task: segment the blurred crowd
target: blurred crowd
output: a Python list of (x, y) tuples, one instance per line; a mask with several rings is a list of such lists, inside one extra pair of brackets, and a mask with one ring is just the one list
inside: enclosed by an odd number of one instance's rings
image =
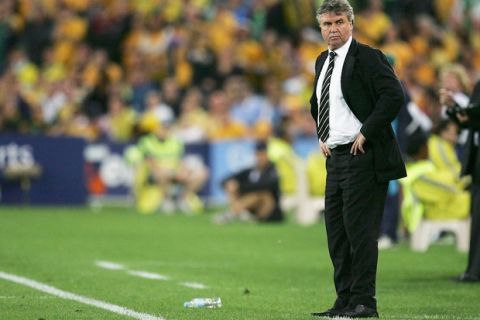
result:
[[(316, 130), (308, 112), (316, 56), (327, 47), (321, 38), (315, 18), (315, 11), (321, 1), (317, 0), (85, 0), (1, 0), (0, 5), (0, 131), (76, 136), (92, 141), (105, 139), (118, 142), (133, 141), (152, 127), (152, 123), (159, 122), (166, 125), (185, 143), (237, 138), (267, 138), (276, 132), (278, 126), (287, 127), (290, 137), (313, 136)], [(437, 93), (439, 87), (447, 87), (467, 97), (480, 69), (480, 2), (472, 0), (351, 0), (355, 8), (355, 38), (379, 48), (389, 55), (410, 96), (411, 101), (434, 122), (441, 118), (441, 108)]]

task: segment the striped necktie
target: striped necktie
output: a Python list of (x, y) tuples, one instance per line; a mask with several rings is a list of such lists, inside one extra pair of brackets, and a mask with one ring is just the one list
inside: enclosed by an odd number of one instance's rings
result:
[(331, 78), (334, 66), (334, 59), (337, 54), (331, 50), (329, 54), (330, 58), (328, 66), (322, 85), (321, 96), (318, 113), (318, 134), (322, 142), (325, 143), (329, 136), (329, 91)]

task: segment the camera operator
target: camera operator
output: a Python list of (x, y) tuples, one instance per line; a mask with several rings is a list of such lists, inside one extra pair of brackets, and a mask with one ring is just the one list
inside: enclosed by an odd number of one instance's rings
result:
[(471, 190), (471, 202), (472, 206), (471, 211), (471, 225), (470, 244), (467, 267), (465, 272), (453, 280), (463, 283), (469, 283), (473, 282), (480, 283), (480, 146), (480, 81), (478, 81), (474, 88), (470, 103), (467, 108), (462, 108), (454, 101), (452, 92), (444, 88), (439, 91), (441, 103), (447, 106), (447, 115), (462, 127), (468, 130), (468, 137), (464, 152), (462, 163), (462, 175), (471, 175), (472, 179)]

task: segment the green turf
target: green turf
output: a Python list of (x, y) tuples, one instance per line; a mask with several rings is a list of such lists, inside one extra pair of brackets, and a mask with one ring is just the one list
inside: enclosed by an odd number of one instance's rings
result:
[[(178, 215), (170, 216), (142, 216), (125, 209), (109, 209), (96, 213), (80, 208), (33, 209), (29, 208), (1, 207), (0, 212), (0, 271), (15, 274), (53, 286), (62, 290), (127, 307), (133, 310), (172, 319), (223, 319), (312, 319), (310, 312), (329, 308), (334, 299), (331, 266), (326, 247), (326, 238), (323, 223), (306, 228), (290, 223), (279, 225), (260, 225), (238, 224), (219, 226), (210, 224), (211, 215), (190, 217)], [(383, 319), (480, 319), (480, 286), (451, 283), (448, 278), (462, 271), (466, 262), (466, 254), (458, 253), (452, 245), (434, 245), (424, 254), (411, 252), (405, 244), (381, 253), (377, 288), (379, 311)], [(0, 319), (129, 319), (124, 316), (73, 301), (64, 300), (30, 288), (0, 279)], [(94, 264), (94, 260), (104, 260), (123, 264), (130, 269), (159, 273), (171, 277), (168, 281), (142, 279), (129, 275), (124, 271), (103, 270)], [(223, 307), (218, 309), (183, 309), (183, 302), (196, 297), (215, 297), (222, 297)], [(183, 287), (180, 282), (199, 282), (207, 285), (209, 289), (199, 290)]]

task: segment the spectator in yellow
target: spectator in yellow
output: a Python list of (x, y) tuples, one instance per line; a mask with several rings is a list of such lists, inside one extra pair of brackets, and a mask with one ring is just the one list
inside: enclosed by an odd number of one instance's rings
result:
[(433, 132), (428, 141), (429, 157), (436, 169), (450, 173), (455, 180), (459, 183), (459, 186), (465, 188), (468, 184), (471, 178), (467, 176), (462, 179), (460, 178), (461, 164), (457, 156), (455, 145), (457, 142), (459, 129), (457, 124), (450, 120), (446, 119), (442, 121), (434, 128)]
[(229, 103), (224, 93), (220, 91), (216, 91), (211, 94), (209, 98), (209, 112), (211, 117), (209, 122), (208, 133), (209, 138), (214, 141), (230, 139), (236, 139), (245, 138), (247, 135), (247, 127), (240, 122), (235, 121), (231, 116), (230, 113)]
[(422, 134), (413, 135), (407, 145), (407, 153), (411, 160), (407, 164), (407, 177), (400, 180), (403, 190), (403, 200), (401, 210), (405, 225), (409, 232), (413, 232), (415, 230), (422, 219), (442, 220), (451, 219), (465, 219), (468, 217), (470, 205), (470, 198), (469, 193), (459, 186), (454, 176), (447, 170), (437, 169), (431, 160), (428, 159), (429, 155), (429, 151), (426, 137)]
[(82, 41), (86, 34), (88, 25), (86, 19), (76, 14), (68, 8), (61, 8), (57, 14), (55, 27), (53, 32), (55, 41), (54, 44), (55, 60), (62, 63), (69, 63), (74, 55), (76, 45)]
[(146, 118), (141, 124), (150, 127), (145, 129), (152, 129), (152, 133), (141, 138), (136, 146), (129, 148), (126, 153), (127, 160), (136, 165), (136, 175), (134, 191), (139, 211), (146, 214), (153, 213), (159, 209), (166, 213), (171, 213), (176, 210), (184, 211), (188, 213), (198, 213), (203, 207), (202, 202), (195, 193), (202, 187), (207, 178), (208, 174), (205, 167), (197, 166), (198, 162), (193, 165), (183, 161), (184, 145), (180, 140), (170, 134), (170, 129), (166, 126), (161, 124), (154, 118)]
[(175, 127), (175, 134), (186, 143), (198, 143), (207, 140), (207, 130), (209, 115), (202, 107), (202, 94), (197, 88), (191, 88), (186, 94), (182, 101), (180, 108), (180, 114)]
[(355, 23), (358, 31), (359, 30), (361, 34), (359, 36), (362, 40), (368, 44), (374, 45), (379, 44), (386, 34), (392, 23), (388, 15), (384, 13), (383, 8), (383, 0), (369, 0), (366, 8), (357, 15)]
[(227, 81), (225, 85), (225, 89), (228, 99), (231, 103), (230, 110), (230, 114), (234, 120), (239, 122), (246, 126), (253, 137), (263, 140), (271, 134), (271, 130), (273, 115), (273, 108), (270, 102), (264, 97), (254, 93), (250, 85), (244, 77), (240, 76), (232, 76)]
[(415, 57), (411, 46), (407, 42), (400, 38), (399, 30), (395, 25), (391, 25), (389, 29), (387, 30), (384, 38), (384, 42), (382, 46), (382, 51), (388, 55), (394, 58), (394, 63), (392, 63), (400, 79), (407, 79), (405, 72), (406, 67), (411, 64)]
[(110, 139), (117, 142), (127, 142), (131, 140), (133, 134), (133, 130), (136, 118), (135, 112), (130, 107), (126, 106), (123, 100), (118, 96), (114, 95), (109, 97), (108, 106), (108, 113), (100, 118), (99, 125), (102, 132)]

